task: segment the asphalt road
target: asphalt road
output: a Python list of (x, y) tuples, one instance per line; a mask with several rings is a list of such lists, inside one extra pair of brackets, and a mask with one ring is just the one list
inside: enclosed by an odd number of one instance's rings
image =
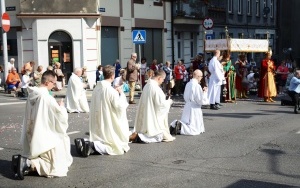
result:
[[(24, 181), (15, 179), (10, 167), (12, 154), (21, 153), (20, 137), (25, 105), (25, 101), (14, 98), (6, 94), (0, 93), (0, 187), (134, 187), (224, 187), (228, 188), (243, 187), (300, 187), (300, 132), (299, 115), (293, 113), (293, 108), (289, 106), (281, 106), (279, 100), (275, 103), (264, 103), (254, 97), (248, 100), (240, 100), (235, 103), (224, 103), (222, 109), (218, 110), (203, 109), (205, 128), (205, 133), (198, 136), (189, 136), (177, 135), (175, 141), (170, 143), (144, 144), (130, 144), (131, 149), (125, 155), (119, 156), (94, 155), (87, 158), (82, 158), (77, 155), (74, 146), (73, 139), (79, 137), (87, 137), (88, 127), (88, 114), (69, 114), (69, 133), (72, 145), (72, 153), (74, 160), (67, 177), (53, 179), (35, 176), (26, 176)], [(181, 98), (175, 98), (169, 116), (169, 121), (180, 118), (184, 103)], [(130, 105), (127, 112), (130, 126), (133, 126), (137, 105)]]

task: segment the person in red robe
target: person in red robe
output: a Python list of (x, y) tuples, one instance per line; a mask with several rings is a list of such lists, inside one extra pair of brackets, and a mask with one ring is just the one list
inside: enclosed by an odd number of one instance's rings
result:
[(275, 78), (274, 77), (276, 69), (274, 61), (271, 60), (272, 52), (273, 51), (270, 51), (266, 53), (266, 56), (264, 60), (262, 61), (261, 66), (260, 79), (260, 83), (258, 93), (258, 97), (264, 98), (264, 101), (267, 102), (273, 102), (275, 101), (271, 98), (274, 97), (278, 94), (277, 93), (275, 82)]

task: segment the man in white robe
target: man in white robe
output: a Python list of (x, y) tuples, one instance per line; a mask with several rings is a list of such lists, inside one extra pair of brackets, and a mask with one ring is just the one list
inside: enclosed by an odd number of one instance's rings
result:
[(222, 68), (221, 64), (218, 59), (220, 56), (220, 51), (218, 50), (216, 50), (212, 53), (214, 53), (214, 57), (210, 60), (208, 68), (211, 74), (209, 78), (208, 95), (208, 96), (210, 103), (210, 109), (217, 110), (221, 108), (219, 106), (220, 102), (220, 95), (222, 82), (224, 79), (224, 75), (222, 72), (223, 69)]
[(125, 94), (123, 92), (122, 86), (115, 87), (114, 89), (111, 85), (114, 80), (115, 74), (115, 69), (112, 65), (108, 65), (103, 67), (104, 80), (97, 82), (97, 84), (93, 91), (91, 103), (91, 110), (89, 120), (89, 133), (90, 137), (89, 141), (82, 138), (78, 138), (74, 139), (76, 148), (78, 154), (84, 157), (88, 157), (90, 153), (94, 153), (114, 155), (121, 155), (129, 151), (130, 147), (129, 146), (129, 127), (126, 112), (128, 105)]
[(68, 112), (71, 113), (78, 112), (76, 113), (84, 112), (88, 113), (89, 111), (89, 107), (86, 95), (85, 85), (80, 78), (82, 74), (82, 69), (80, 68), (75, 68), (68, 82), (68, 86), (65, 99), (66, 101), (66, 107)]
[(70, 139), (67, 134), (68, 122), (68, 115), (62, 99), (59, 103), (48, 93), (55, 85), (56, 79), (54, 71), (46, 71), (42, 76), (40, 87), (29, 87), (28, 90), (29, 94), (26, 105), (25, 116), (22, 130), (21, 141), (23, 148), (23, 156), (19, 155), (15, 155), (12, 157), (13, 171), (19, 178), (23, 180), (28, 171), (37, 171), (40, 176), (53, 177), (60, 177), (67, 176), (68, 169), (73, 161), (70, 151)]
[[(205, 132), (204, 124), (203, 119), (203, 114), (201, 109), (203, 97), (203, 91), (200, 84), (199, 84), (203, 76), (202, 72), (198, 69), (193, 72), (193, 79), (190, 80), (187, 84), (185, 88), (184, 95), (185, 104), (181, 118), (180, 124), (181, 122), (180, 134), (185, 135), (198, 135), (201, 133)], [(173, 122), (171, 126), (172, 126), (174, 131), (177, 131), (175, 125), (176, 127), (176, 122)], [(177, 124), (178, 127), (180, 125), (178, 124)]]
[(168, 122), (168, 115), (170, 107), (172, 103), (171, 99), (166, 100), (166, 96), (160, 86), (163, 83), (166, 76), (165, 72), (163, 70), (159, 70), (155, 72), (154, 77), (148, 81), (143, 90), (139, 102), (134, 127), (135, 131), (130, 137), (130, 141), (137, 142), (151, 143), (156, 142), (163, 142), (161, 141), (169, 142), (174, 140), (175, 138), (170, 134)]

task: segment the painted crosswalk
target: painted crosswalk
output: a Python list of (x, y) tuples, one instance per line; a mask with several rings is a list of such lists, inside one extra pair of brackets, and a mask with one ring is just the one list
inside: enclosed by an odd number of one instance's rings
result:
[(0, 106), (11, 105), (20, 104), (24, 104), (27, 102), (25, 101), (22, 101), (18, 102), (10, 102), (4, 103), (0, 103)]

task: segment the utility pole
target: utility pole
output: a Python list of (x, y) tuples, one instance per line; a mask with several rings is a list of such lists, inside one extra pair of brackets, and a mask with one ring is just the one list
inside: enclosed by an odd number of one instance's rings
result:
[[(7, 65), (8, 60), (7, 45), (7, 34), (3, 29), (3, 23), (2, 26), (2, 36), (3, 52), (3, 57), (4, 73), (4, 83), (6, 80), (8, 72)], [(5, 14), (5, 0), (1, 0), (1, 19), (3, 14), (4, 12)]]

